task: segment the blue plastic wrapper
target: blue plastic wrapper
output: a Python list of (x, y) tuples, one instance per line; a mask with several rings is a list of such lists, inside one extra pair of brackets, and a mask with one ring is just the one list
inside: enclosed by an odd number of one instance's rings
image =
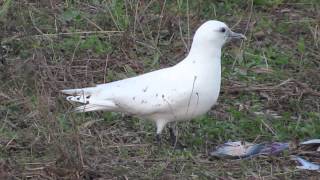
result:
[[(289, 149), (289, 143), (285, 142), (278, 142), (264, 143), (256, 144), (247, 142), (239, 141), (232, 142), (227, 142), (223, 144), (218, 146), (215, 150), (210, 152), (210, 156), (218, 158), (241, 159), (249, 158), (261, 155), (268, 156), (281, 154), (285, 150)], [(319, 154), (320, 150), (320, 139), (314, 139), (306, 141), (299, 143), (299, 148), (304, 151), (307, 150), (310, 154), (310, 152), (314, 154)], [(314, 163), (304, 159), (294, 154), (291, 159), (297, 161), (302, 166), (297, 166), (298, 169), (311, 170), (316, 171), (320, 171), (320, 164)]]
[(246, 158), (255, 156), (260, 155), (275, 155), (280, 153), (289, 148), (289, 143), (283, 143), (277, 142), (265, 144), (255, 144), (247, 142), (237, 141), (233, 142), (228, 142), (220, 146), (214, 151), (211, 152), (210, 155), (215, 157), (224, 158)]

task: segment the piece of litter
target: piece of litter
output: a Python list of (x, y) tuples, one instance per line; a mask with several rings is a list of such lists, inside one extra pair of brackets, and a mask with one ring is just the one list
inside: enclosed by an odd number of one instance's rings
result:
[(300, 143), (300, 149), (304, 150), (305, 151), (315, 151), (319, 152), (320, 150), (320, 139), (310, 139), (312, 140), (305, 141)]
[(266, 155), (275, 155), (280, 153), (289, 148), (289, 143), (273, 142), (274, 143), (264, 144), (264, 145), (260, 152), (257, 154)]
[[(276, 155), (281, 153), (285, 150), (289, 149), (289, 144), (291, 143), (285, 142), (281, 142), (263, 143), (257, 144), (246, 142), (236, 141), (234, 142), (228, 142), (221, 145), (217, 147), (214, 151), (210, 152), (210, 155), (215, 157), (224, 158), (241, 158), (250, 157), (258, 155)], [(308, 151), (313, 152), (318, 152), (320, 149), (320, 139), (314, 139), (306, 141), (300, 143), (299, 146), (300, 150)]]
[(310, 140), (299, 143), (302, 145), (313, 144), (319, 144), (320, 147), (320, 139), (312, 139)]
[(303, 166), (295, 166), (299, 169), (312, 170), (318, 170), (316, 171), (320, 170), (320, 165), (318, 164), (313, 163), (306, 160), (298, 156), (292, 156), (292, 160), (296, 160)]
[(224, 144), (219, 147), (214, 151), (209, 154), (212, 156), (222, 158), (244, 158), (249, 157), (255, 155), (260, 152), (264, 145), (262, 144), (255, 144), (247, 142), (237, 141), (235, 142), (228, 142)]

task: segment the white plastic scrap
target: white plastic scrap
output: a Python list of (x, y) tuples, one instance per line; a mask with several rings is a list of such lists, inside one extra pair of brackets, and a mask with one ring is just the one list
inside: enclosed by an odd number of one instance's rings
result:
[(320, 144), (320, 139), (310, 139), (312, 140), (305, 141), (299, 144), (305, 145), (310, 144)]
[(294, 160), (296, 160), (303, 166), (297, 166), (298, 169), (310, 170), (314, 170), (319, 171), (320, 169), (320, 165), (318, 164), (313, 163), (306, 160), (298, 156), (292, 156), (293, 161)]

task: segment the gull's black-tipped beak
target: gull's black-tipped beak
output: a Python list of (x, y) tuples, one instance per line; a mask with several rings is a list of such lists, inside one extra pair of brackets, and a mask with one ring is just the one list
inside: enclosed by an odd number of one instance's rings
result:
[(240, 33), (236, 33), (230, 30), (228, 34), (229, 39), (240, 39), (245, 40), (248, 38), (244, 37), (246, 36)]

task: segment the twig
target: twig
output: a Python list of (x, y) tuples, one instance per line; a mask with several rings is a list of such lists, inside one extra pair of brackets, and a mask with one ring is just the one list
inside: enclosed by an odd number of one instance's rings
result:
[(14, 138), (10, 139), (8, 143), (6, 144), (5, 148), (6, 148), (17, 138), (13, 137)]
[(107, 71), (108, 63), (109, 59), (109, 55), (108, 53), (105, 61), (104, 72), (104, 83), (106, 83)]
[(241, 85), (225, 87), (222, 90), (222, 92), (227, 93), (234, 93), (250, 91), (273, 91), (279, 89), (281, 85), (282, 86), (291, 82), (293, 82), (300, 86), (302, 89), (303, 87), (303, 94), (307, 94), (315, 96), (320, 96), (320, 92), (316, 91), (311, 88), (306, 84), (293, 79), (288, 79), (284, 81), (277, 85), (273, 86), (262, 84), (253, 86)]
[(80, 38), (78, 42), (77, 41), (76, 48), (75, 46), (72, 56), (70, 65), (71, 64), (73, 63), (76, 52), (78, 50), (81, 40)]
[(85, 16), (82, 17), (85, 19), (91, 24), (99, 30), (102, 31), (104, 30), (94, 22)]
[[(105, 7), (107, 9), (113, 22), (118, 30), (120, 30), (121, 29), (117, 23), (114, 17), (110, 8), (108, 7), (111, 5), (107, 4), (103, 7)], [(104, 12), (105, 10), (101, 8)]]
[(41, 33), (41, 35), (33, 35), (33, 37), (49, 36), (54, 36), (67, 35), (82, 34), (102, 34), (117, 33), (122, 33), (125, 31), (82, 31), (78, 32), (74, 32), (60, 33), (49, 34)]
[(246, 28), (244, 34), (246, 34), (249, 28), (250, 23), (252, 18), (253, 6), (253, 0), (251, 0), (250, 10), (248, 22), (246, 26)]
[(0, 92), (0, 97), (4, 97), (6, 99), (10, 99), (10, 97), (4, 93), (2, 92)]
[(76, 137), (77, 144), (78, 154), (80, 158), (80, 161), (83, 168), (84, 166), (84, 162), (82, 150), (81, 145), (79, 131), (77, 127), (76, 126), (77, 131), (76, 129), (77, 132)]
[(277, 135), (273, 129), (272, 130), (272, 126), (271, 128), (262, 118), (261, 121), (266, 128), (274, 135), (276, 136)]
[(179, 31), (181, 39), (187, 51), (189, 50), (188, 46), (183, 36), (182, 30), (180, 16), (178, 21), (179, 25)]
[(320, 92), (316, 91), (311, 88), (306, 84), (299, 81), (293, 80), (293, 81), (299, 85), (303, 88), (304, 88), (304, 92), (302, 93), (307, 94), (308, 94), (316, 96), (320, 96)]
[(194, 82), (193, 80), (192, 90), (190, 94), (189, 100), (188, 101), (188, 105), (187, 109), (186, 114), (188, 114), (189, 109), (191, 101), (191, 100), (193, 93), (195, 85), (195, 84), (197, 77), (198, 76), (194, 76)]
[(31, 10), (29, 10), (29, 16), (33, 26), (42, 36), (47, 36), (45, 37), (49, 38), (46, 34), (41, 31), (42, 30), (37, 27), (32, 14)]
[(190, 47), (191, 42), (190, 35), (190, 19), (189, 4), (189, 0), (187, 0), (186, 4), (187, 6), (187, 33), (188, 47), (188, 52)]
[(160, 32), (162, 23), (163, 16), (166, 3), (166, 0), (164, 0), (160, 15), (160, 20), (158, 26), (157, 37), (156, 35), (155, 42), (157, 46), (159, 43)]
[(146, 146), (150, 146), (150, 144), (124, 144), (120, 145), (115, 145), (107, 146), (107, 148), (112, 148), (127, 147), (137, 147)]

